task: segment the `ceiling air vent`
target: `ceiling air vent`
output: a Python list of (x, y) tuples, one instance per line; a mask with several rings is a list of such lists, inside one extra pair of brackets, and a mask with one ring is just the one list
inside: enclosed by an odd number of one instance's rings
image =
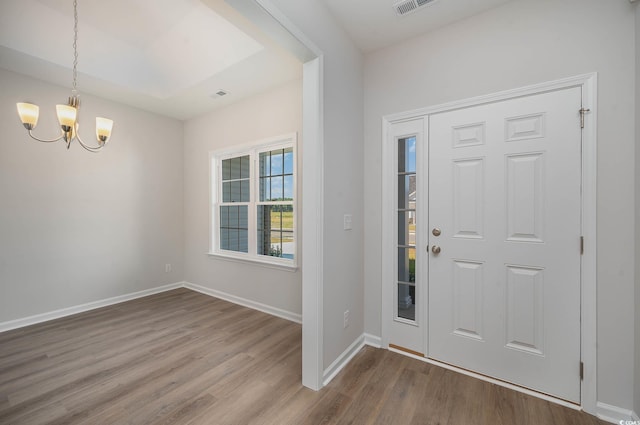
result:
[(432, 3), (436, 2), (438, 0), (405, 0), (394, 4), (394, 8), (396, 12), (396, 14), (400, 16), (408, 14), (417, 10), (421, 7), (425, 6)]
[(210, 97), (215, 99), (216, 98), (224, 96), (228, 94), (229, 93), (224, 90), (220, 89), (215, 93), (210, 96)]

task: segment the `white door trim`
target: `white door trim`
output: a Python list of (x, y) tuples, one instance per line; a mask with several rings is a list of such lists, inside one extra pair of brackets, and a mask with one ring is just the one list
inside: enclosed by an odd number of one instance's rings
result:
[[(388, 176), (390, 169), (394, 170), (388, 159), (393, 157), (389, 151), (388, 135), (391, 124), (427, 116), (431, 114), (459, 109), (526, 96), (573, 87), (580, 87), (582, 92), (583, 107), (591, 110), (586, 117), (582, 137), (582, 199), (581, 204), (582, 232), (585, 242), (581, 265), (581, 360), (584, 364), (584, 377), (581, 387), (581, 405), (584, 411), (595, 415), (597, 408), (597, 334), (596, 309), (597, 303), (596, 276), (597, 243), (596, 220), (597, 136), (597, 73), (590, 73), (472, 98), (385, 116), (382, 119), (382, 220), (389, 220), (394, 200), (389, 199), (393, 191), (393, 178)], [(388, 262), (382, 261), (382, 336), (382, 346), (388, 349), (389, 329), (385, 324), (389, 310), (384, 294), (393, 283), (393, 271)], [(393, 258), (393, 239), (386, 227), (382, 225), (382, 258)], [(424, 353), (428, 352), (426, 345), (427, 337), (425, 341)]]
[(323, 385), (324, 359), (323, 333), (324, 207), (324, 157), (323, 72), (323, 52), (269, 0), (228, 0), (226, 1), (303, 62), (303, 123), (302, 176), (302, 258), (302, 384), (310, 389), (319, 390)]

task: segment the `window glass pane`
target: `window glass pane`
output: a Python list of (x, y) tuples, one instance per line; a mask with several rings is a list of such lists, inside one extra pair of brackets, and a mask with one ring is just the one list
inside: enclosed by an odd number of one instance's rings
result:
[(399, 317), (415, 321), (415, 287), (405, 284), (398, 284), (398, 306), (397, 313), (398, 317)]
[(231, 202), (231, 182), (223, 182), (222, 186), (223, 192), (223, 202)]
[(260, 180), (260, 201), (264, 201), (270, 198), (270, 178), (266, 177), (261, 177)]
[(276, 257), (282, 257), (282, 248), (281, 233), (278, 229), (278, 231), (272, 231), (270, 235), (270, 247), (268, 255)]
[(245, 206), (239, 206), (238, 209), (238, 222), (237, 220), (238, 225), (237, 227), (241, 229), (248, 229), (248, 208)]
[(416, 215), (415, 211), (402, 211), (398, 213), (398, 245), (408, 245), (415, 246), (416, 242)]
[(416, 174), (406, 175), (398, 175), (398, 209), (416, 209)]
[(220, 248), (226, 250), (248, 252), (248, 206), (220, 206)]
[(398, 248), (398, 282), (404, 282), (415, 283), (415, 261), (416, 255), (415, 248)]
[(262, 152), (261, 154), (260, 152), (259, 167), (259, 171), (260, 177), (269, 176), (270, 174), (270, 153), (268, 152)]
[(232, 180), (241, 178), (241, 157), (238, 157), (230, 159), (231, 165), (231, 178)]
[(292, 205), (282, 205), (278, 206), (282, 212), (282, 219), (281, 223), (282, 225), (282, 229), (288, 231), (293, 231), (294, 226), (293, 207)]
[(229, 207), (222, 206), (221, 208), (220, 206), (220, 226), (223, 227), (228, 227), (229, 223), (229, 215), (228, 211)]
[(284, 159), (283, 154), (283, 150), (277, 150), (271, 152), (271, 175), (282, 175), (283, 173)]
[(282, 257), (285, 258), (293, 259), (295, 247), (294, 240), (294, 226), (293, 205), (281, 205), (281, 226), (282, 232), (281, 236), (282, 244)]
[(222, 180), (229, 180), (231, 177), (231, 161), (229, 160), (223, 160), (222, 163)]
[(415, 135), (411, 137), (398, 140), (398, 172), (416, 172), (416, 140)]
[(230, 228), (229, 231), (229, 248), (227, 249), (234, 251), (238, 251), (238, 245), (239, 247), (238, 240), (238, 229), (236, 228)]
[(271, 196), (270, 200), (273, 201), (282, 200), (284, 197), (283, 191), (284, 187), (284, 177), (282, 176), (271, 177)]
[(284, 149), (284, 173), (287, 174), (293, 174), (294, 157), (293, 152), (293, 148), (288, 148)]
[(228, 228), (221, 228), (220, 231), (220, 248), (226, 250), (230, 249), (229, 248), (229, 235)]
[(294, 180), (292, 175), (286, 175), (288, 176), (284, 176), (284, 192), (283, 196), (285, 200), (293, 200), (294, 198), (293, 190), (294, 188)]
[(272, 217), (271, 210), (272, 206), (268, 205), (261, 205), (257, 207), (257, 217), (258, 239), (257, 250), (258, 254), (263, 255), (269, 255), (270, 241), (270, 237), (269, 237), (271, 229)]
[(240, 178), (245, 179), (249, 179), (250, 177), (250, 158), (248, 155), (241, 157), (241, 173)]
[(239, 231), (238, 229), (238, 251), (241, 252), (248, 252), (248, 230), (244, 229), (240, 229)]
[(238, 215), (238, 207), (232, 206), (228, 207), (227, 206), (229, 212), (228, 227), (231, 228), (238, 228), (239, 224)]
[(240, 190), (241, 192), (239, 201), (242, 202), (249, 202), (250, 200), (250, 181), (248, 180), (241, 180), (240, 182), (241, 186)]
[(282, 240), (282, 258), (293, 259), (294, 257), (294, 252), (295, 246), (294, 241), (293, 232), (287, 232), (283, 231), (281, 236)]
[(293, 259), (294, 255), (293, 222), (293, 208), (289, 205), (262, 205), (257, 208), (258, 223), (257, 224), (258, 233), (257, 242), (258, 240), (257, 250), (258, 254)]
[(230, 184), (231, 185), (230, 202), (240, 202), (241, 200), (241, 181), (231, 181)]

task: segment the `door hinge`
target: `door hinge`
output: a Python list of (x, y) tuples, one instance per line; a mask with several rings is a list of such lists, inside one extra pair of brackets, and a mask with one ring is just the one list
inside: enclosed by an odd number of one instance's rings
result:
[(581, 236), (580, 239), (580, 254), (583, 255), (584, 253), (584, 236)]
[(584, 378), (584, 363), (582, 362), (580, 362), (580, 379), (583, 380)]
[(585, 120), (584, 122), (585, 117), (585, 113), (591, 112), (590, 111), (590, 109), (586, 108), (582, 108), (579, 110), (580, 116), (580, 122), (581, 128), (584, 128), (584, 126)]

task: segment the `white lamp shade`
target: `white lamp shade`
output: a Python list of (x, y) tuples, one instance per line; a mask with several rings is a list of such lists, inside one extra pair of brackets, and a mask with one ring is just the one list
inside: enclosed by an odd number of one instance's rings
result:
[(23, 124), (29, 124), (33, 129), (37, 124), (39, 113), (39, 107), (36, 105), (28, 103), (17, 103), (17, 107), (18, 113)]
[(76, 121), (77, 109), (73, 106), (57, 104), (56, 109), (59, 123), (62, 127), (66, 127), (69, 129), (73, 129)]
[(112, 130), (113, 125), (113, 121), (107, 118), (97, 117), (96, 120), (96, 135), (98, 140), (105, 142), (110, 137)]

